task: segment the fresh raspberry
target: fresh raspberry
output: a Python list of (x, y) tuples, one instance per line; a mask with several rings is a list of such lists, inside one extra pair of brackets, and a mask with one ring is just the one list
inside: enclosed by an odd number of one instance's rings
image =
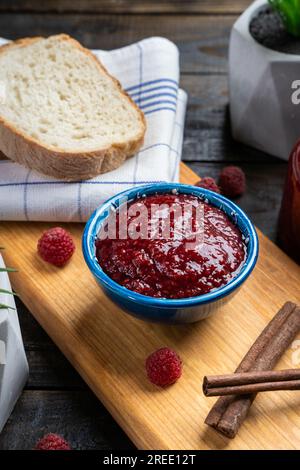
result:
[(163, 387), (170, 385), (177, 381), (178, 378), (180, 378), (182, 371), (182, 362), (180, 358), (175, 351), (168, 348), (164, 347), (150, 354), (146, 360), (146, 369), (147, 375), (149, 379), (153, 384)]
[(38, 242), (37, 248), (39, 254), (43, 260), (57, 266), (62, 266), (70, 259), (73, 254), (75, 250), (75, 246), (73, 240), (71, 236), (67, 231), (60, 227), (56, 227), (45, 231), (41, 237)]
[(203, 178), (195, 184), (195, 186), (207, 189), (215, 192), (219, 194), (220, 194), (220, 189), (217, 184), (214, 178), (210, 177), (205, 177)]
[(71, 450), (71, 448), (67, 441), (61, 437), (55, 434), (51, 433), (46, 435), (38, 441), (36, 445), (34, 450), (47, 450), (45, 451), (52, 450)]
[(219, 186), (222, 192), (225, 196), (233, 198), (241, 195), (245, 192), (246, 188), (246, 178), (244, 173), (242, 169), (236, 166), (228, 166), (223, 169), (220, 175), (219, 182)]

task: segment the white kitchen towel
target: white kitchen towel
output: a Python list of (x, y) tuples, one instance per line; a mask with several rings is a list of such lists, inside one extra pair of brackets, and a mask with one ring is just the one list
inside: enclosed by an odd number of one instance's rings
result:
[(86, 221), (92, 212), (108, 198), (133, 186), (161, 181), (170, 182), (177, 182), (179, 177), (179, 165), (181, 156), (187, 96), (185, 92), (178, 88), (179, 80), (179, 53), (176, 45), (164, 38), (152, 37), (129, 46), (111, 51), (92, 51), (98, 56), (110, 73), (118, 78), (122, 85), (146, 115), (147, 129), (144, 144), (138, 154), (128, 160), (118, 169), (89, 180), (70, 183), (48, 177), (7, 160), (0, 160), (0, 220), (55, 221), (70, 221), (81, 222)]

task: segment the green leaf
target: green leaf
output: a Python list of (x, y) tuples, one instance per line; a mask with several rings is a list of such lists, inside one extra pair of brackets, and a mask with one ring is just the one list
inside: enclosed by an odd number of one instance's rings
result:
[(0, 272), (17, 272), (17, 270), (13, 268), (6, 268), (8, 267), (4, 268), (0, 267)]
[(287, 31), (291, 34), (295, 36), (300, 36), (300, 0), (269, 0), (269, 2), (273, 8), (279, 13), (283, 21)]
[(0, 303), (0, 309), (6, 309), (15, 310), (15, 308), (4, 304)]
[(9, 294), (11, 295), (18, 296), (18, 294), (12, 291), (0, 288), (0, 294)]

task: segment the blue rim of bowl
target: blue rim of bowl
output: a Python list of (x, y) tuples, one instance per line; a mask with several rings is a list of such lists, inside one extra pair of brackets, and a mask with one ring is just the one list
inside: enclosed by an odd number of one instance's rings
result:
[[(85, 227), (82, 240), (82, 247), (84, 258), (89, 268), (98, 281), (107, 289), (119, 296), (124, 297), (132, 302), (150, 307), (173, 308), (189, 307), (214, 302), (230, 294), (242, 284), (248, 277), (254, 268), (257, 260), (259, 248), (257, 233), (252, 223), (242, 209), (225, 197), (214, 192), (195, 186), (176, 183), (155, 183), (125, 190), (110, 198), (97, 209), (93, 213), (89, 219)], [(143, 295), (130, 290), (122, 286), (110, 278), (102, 269), (97, 260), (95, 253), (95, 242), (101, 226), (108, 216), (112, 208), (115, 210), (119, 207), (118, 201), (127, 195), (129, 201), (146, 195), (170, 193), (175, 190), (179, 193), (194, 195), (199, 197), (224, 211), (235, 223), (243, 233), (237, 220), (242, 221), (248, 232), (249, 242), (247, 245), (247, 258), (240, 272), (226, 285), (199, 296), (176, 299), (157, 298)]]

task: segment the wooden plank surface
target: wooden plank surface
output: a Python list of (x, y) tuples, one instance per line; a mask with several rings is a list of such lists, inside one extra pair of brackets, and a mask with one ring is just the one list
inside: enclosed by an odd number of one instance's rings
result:
[(176, 43), (181, 53), (181, 73), (227, 73), (227, 55), (228, 39), (231, 27), (236, 17), (232, 15), (225, 16), (207, 15), (201, 16), (185, 14), (175, 15), (162, 14), (158, 15), (111, 15), (105, 14), (101, 15), (93, 14), (36, 14), (8, 13), (2, 12), (0, 16), (0, 25), (1, 37), (13, 39), (29, 36), (39, 35), (46, 36), (63, 32), (71, 35), (80, 41), (85, 46), (89, 48), (95, 48), (108, 50), (124, 46), (150, 36), (165, 36)]
[(97, 13), (112, 13), (116, 14), (125, 13), (141, 13), (145, 14), (152, 13), (167, 13), (171, 14), (176, 13), (199, 13), (204, 14), (211, 13), (218, 14), (239, 13), (245, 9), (251, 2), (251, 0), (143, 0), (67, 0), (1, 0), (0, 6), (0, 10), (7, 11), (49, 12), (55, 12), (59, 13), (66, 12), (73, 12), (84, 13), (88, 12)]
[(109, 413), (91, 392), (60, 390), (26, 390), (22, 395), (6, 425), (5, 432), (1, 433), (0, 450), (8, 450), (32, 449), (37, 441), (41, 436), (54, 430), (59, 434), (64, 436), (75, 450), (108, 450), (112, 448), (121, 449), (130, 449), (134, 447), (130, 440), (112, 419)]
[[(249, 214), (262, 231), (274, 240), (276, 239), (276, 224), (286, 164), (235, 142), (231, 139), (228, 115), (227, 78), (227, 51), (230, 28), (238, 13), (246, 7), (247, 0), (232, 0), (171, 1), (104, 0), (100, 2), (93, 0), (52, 1), (12, 0), (1, 0), (0, 5), (0, 17), (1, 35), (13, 38), (35, 34), (47, 35), (53, 32), (68, 32), (92, 47), (114, 47), (131, 42), (132, 38), (143, 37), (144, 26), (151, 14), (168, 8), (163, 16), (157, 14), (156, 21), (162, 28), (159, 34), (170, 35), (177, 40), (181, 51), (182, 75), (182, 86), (190, 93), (186, 124), (183, 157), (196, 173), (217, 175), (222, 165), (232, 162), (243, 167), (247, 174), (248, 190), (238, 202)], [(78, 448), (96, 448), (105, 440), (107, 448), (117, 448), (129, 446), (129, 441), (109, 417), (105, 421), (105, 426), (78, 426), (80, 410), (72, 405), (77, 402), (73, 391), (81, 389), (83, 401), (91, 402), (91, 406), (85, 409), (87, 422), (93, 422), (95, 414), (100, 422), (105, 410), (99, 404), (67, 361), (37, 323), (23, 304), (19, 300), (18, 308), (25, 346), (30, 365), (30, 379), (22, 406), (17, 406), (7, 426), (0, 436), (0, 449), (16, 448), (30, 449), (34, 441), (46, 432), (59, 430), (70, 438), (74, 432), (73, 445)], [(39, 397), (40, 410), (36, 432), (28, 425), (33, 419), (31, 407)], [(63, 406), (59, 407), (59, 414), (51, 403), (51, 397), (55, 389), (58, 395), (65, 389)], [(209, 19), (211, 31), (207, 42), (206, 17), (195, 18), (191, 8), (200, 10), (205, 14), (219, 15)], [(176, 16), (174, 4), (185, 16), (182, 33), (180, 22), (174, 18), (169, 22), (170, 14)], [(189, 53), (189, 43), (193, 48), (195, 60), (191, 60)], [(137, 23), (133, 18), (130, 22), (126, 16), (139, 14)], [(47, 15), (46, 12), (61, 13), (62, 9), (69, 13)], [(124, 18), (124, 22), (113, 17), (115, 13)], [(205, 50), (199, 54), (197, 46)], [(34, 16), (34, 11), (44, 11)], [(191, 35), (189, 24), (191, 18)]]
[[(270, 164), (246, 163), (240, 161), (236, 163), (242, 168), (247, 176), (247, 189), (245, 193), (242, 197), (236, 199), (235, 202), (244, 210), (260, 229), (262, 232), (274, 241), (277, 239), (277, 221), (281, 203), (282, 195), (282, 188), (284, 183), (286, 170), (286, 164), (275, 164), (270, 167)], [(218, 179), (221, 170), (224, 166), (224, 163), (218, 163), (192, 162), (189, 166), (195, 171), (203, 176), (211, 176)]]
[[(76, 240), (78, 250), (71, 263), (63, 269), (59, 270), (43, 263), (36, 255), (36, 242), (42, 229), (49, 224), (3, 223), (1, 227), (1, 239), (6, 246), (5, 259), (19, 269), (19, 273), (12, 276), (13, 285), (31, 311), (137, 446), (141, 448), (182, 449), (213, 448), (243, 449), (254, 448), (298, 448), (300, 444), (300, 433), (299, 397), (293, 392), (280, 392), (272, 394), (261, 394), (253, 406), (249, 417), (236, 439), (229, 441), (206, 428), (202, 421), (214, 400), (202, 397), (201, 390), (202, 376), (207, 373), (213, 374), (233, 370), (263, 327), (286, 299), (300, 302), (300, 269), (274, 245), (260, 233), (261, 252), (259, 264), (241, 291), (218, 315), (197, 324), (182, 326), (169, 326), (148, 324), (132, 318), (119, 311), (102, 293), (85, 267), (80, 250), (80, 239), (82, 228), (78, 225), (68, 226)], [(164, 345), (174, 347), (184, 360), (184, 377), (170, 389), (160, 391), (148, 384), (144, 370), (144, 358), (153, 350)], [(182, 181), (193, 182), (198, 178), (183, 166)], [(281, 362), (279, 367), (291, 367), (291, 349)]]

